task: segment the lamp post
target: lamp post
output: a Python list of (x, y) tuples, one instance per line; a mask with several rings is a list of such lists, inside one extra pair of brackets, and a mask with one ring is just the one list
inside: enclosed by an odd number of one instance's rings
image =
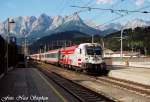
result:
[(121, 43), (120, 50), (120, 56), (122, 60), (123, 56), (123, 39), (125, 39), (125, 37), (123, 37), (124, 28), (125, 30), (127, 26), (123, 26), (121, 29), (120, 42)]
[(123, 56), (123, 29), (124, 31), (123, 27), (121, 30), (121, 34), (120, 39), (121, 43), (120, 54), (121, 60)]
[(27, 44), (26, 39), (27, 36), (25, 34), (24, 39), (24, 57), (25, 63), (25, 67), (27, 67), (27, 45), (26, 42)]
[(92, 43), (94, 43), (94, 35), (92, 33)]
[(28, 52), (27, 45), (28, 45), (27, 42), (27, 34), (28, 34), (25, 30), (24, 28), (22, 31), (22, 32), (24, 36), (24, 42), (23, 51), (24, 55), (25, 67), (27, 67), (28, 66), (27, 61)]
[(9, 42), (9, 37), (10, 29), (10, 25), (11, 23), (15, 23), (13, 19), (12, 18), (10, 22), (10, 18), (8, 18), (7, 21), (7, 40), (6, 53), (6, 58), (7, 62), (6, 60), (7, 65), (6, 63), (6, 68), (5, 72), (7, 73), (9, 65), (9, 44), (8, 46)]
[(100, 39), (103, 50), (105, 49), (105, 46), (104, 39), (102, 38)]

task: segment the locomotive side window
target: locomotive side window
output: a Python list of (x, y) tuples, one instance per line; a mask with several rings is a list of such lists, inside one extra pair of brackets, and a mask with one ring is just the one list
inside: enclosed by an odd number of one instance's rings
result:
[(78, 48), (77, 51), (78, 54), (81, 54), (82, 53), (82, 49), (80, 48)]
[(88, 55), (102, 55), (102, 51), (101, 47), (97, 47), (91, 46), (90, 47), (86, 47), (86, 51)]
[(81, 55), (82, 52), (82, 49), (79, 49)]
[(58, 53), (49, 53), (51, 54), (46, 54), (46, 57), (49, 58), (57, 58), (58, 57)]

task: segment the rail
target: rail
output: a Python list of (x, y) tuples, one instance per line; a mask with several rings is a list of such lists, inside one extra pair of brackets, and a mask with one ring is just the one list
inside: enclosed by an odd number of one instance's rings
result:
[(49, 72), (48, 70), (44, 69), (40, 69), (46, 76), (52, 80), (58, 85), (64, 89), (75, 97), (81, 102), (115, 102), (114, 100), (107, 97), (103, 95), (97, 93), (91, 90), (84, 87), (73, 82), (72, 81), (65, 78), (61, 76), (54, 72)]

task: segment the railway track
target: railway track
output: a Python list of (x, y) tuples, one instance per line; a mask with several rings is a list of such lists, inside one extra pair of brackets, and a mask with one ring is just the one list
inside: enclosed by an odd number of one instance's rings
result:
[[(86, 75), (89, 79), (94, 80), (96, 82), (102, 83), (107, 85), (115, 87), (120, 87), (118, 88), (124, 89), (128, 91), (133, 92), (140, 95), (148, 97), (150, 97), (150, 86), (141, 84), (139, 83), (134, 82), (126, 80), (116, 78), (112, 77), (104, 76), (96, 76)], [(74, 71), (66, 70), (60, 69), (69, 73), (75, 73), (80, 74)], [(47, 68), (46, 68), (47, 70), (49, 69)], [(82, 74), (84, 75), (83, 72)], [(59, 69), (58, 67), (57, 69)]]
[(86, 88), (73, 82), (72, 81), (65, 78), (61, 76), (54, 72), (50, 72), (49, 70), (45, 69), (40, 69), (40, 71), (42, 71), (46, 76), (52, 80), (58, 85), (64, 89), (75, 97), (81, 102), (116, 102), (116, 101), (105, 96), (97, 93)]
[[(99, 82), (104, 82), (109, 84), (110, 83), (112, 85), (125, 89), (129, 91), (135, 92), (135, 93), (146, 96), (150, 97), (150, 86), (144, 85), (137, 83), (129, 81), (116, 78), (105, 76), (101, 76), (103, 77), (96, 77), (96, 80)], [(95, 80), (95, 77), (91, 77), (94, 78)]]

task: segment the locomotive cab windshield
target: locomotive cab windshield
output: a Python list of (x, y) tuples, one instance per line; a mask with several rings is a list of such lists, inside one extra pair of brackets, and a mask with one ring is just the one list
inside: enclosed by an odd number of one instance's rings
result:
[(102, 50), (100, 46), (88, 46), (87, 48), (86, 46), (86, 51), (87, 55), (102, 55)]

